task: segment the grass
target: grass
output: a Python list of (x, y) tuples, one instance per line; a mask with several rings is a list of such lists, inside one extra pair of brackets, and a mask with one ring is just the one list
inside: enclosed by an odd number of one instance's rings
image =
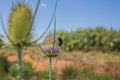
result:
[[(49, 75), (48, 72), (39, 72), (38, 74), (38, 78), (41, 80), (48, 80), (49, 79)], [(52, 75), (52, 80), (56, 80), (56, 76), (53, 72)]]
[(96, 74), (93, 70), (89, 68), (81, 69), (77, 69), (73, 67), (65, 67), (67, 68), (63, 69), (62, 73), (63, 73), (61, 77), (62, 79), (60, 80), (111, 80), (111, 76), (107, 74), (101, 75), (103, 74)]

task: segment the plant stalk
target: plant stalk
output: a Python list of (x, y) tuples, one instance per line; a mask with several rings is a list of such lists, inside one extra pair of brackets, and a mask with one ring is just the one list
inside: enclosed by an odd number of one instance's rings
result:
[(22, 80), (22, 48), (21, 47), (17, 47), (18, 57), (17, 55), (18, 59), (18, 80)]
[(52, 57), (49, 57), (49, 80), (52, 80)]

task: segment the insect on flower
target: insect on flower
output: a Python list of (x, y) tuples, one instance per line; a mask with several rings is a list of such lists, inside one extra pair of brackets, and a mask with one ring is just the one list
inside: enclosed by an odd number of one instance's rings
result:
[(58, 45), (61, 46), (62, 46), (63, 42), (62, 38), (58, 37), (57, 40), (58, 38)]

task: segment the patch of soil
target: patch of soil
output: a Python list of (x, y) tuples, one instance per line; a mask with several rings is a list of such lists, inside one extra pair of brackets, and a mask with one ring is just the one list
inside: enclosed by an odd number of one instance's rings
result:
[[(116, 74), (120, 74), (120, 68), (118, 69), (117, 67), (117, 69), (112, 67), (108, 67), (101, 65), (103, 66), (98, 65), (100, 66), (94, 64), (93, 66), (93, 64), (91, 65), (87, 63), (87, 64), (83, 62), (80, 62), (76, 60), (72, 59), (66, 59), (58, 57), (56, 58), (54, 58), (53, 61), (53, 67), (52, 67), (55, 72), (57, 72), (57, 74), (61, 74), (61, 70), (67, 66), (72, 66), (80, 69), (81, 68), (85, 68), (91, 66), (95, 72), (102, 74), (106, 74), (106, 73), (115, 75)], [(46, 58), (39, 58), (37, 55), (33, 57), (29, 56), (31, 55), (25, 54), (23, 56), (23, 61), (28, 62), (30, 62), (31, 63), (33, 68), (34, 68), (35, 72), (43, 71), (47, 71), (48, 69), (48, 59)], [(17, 56), (18, 55), (15, 54), (7, 56), (7, 60), (10, 62), (16, 62), (17, 60)]]

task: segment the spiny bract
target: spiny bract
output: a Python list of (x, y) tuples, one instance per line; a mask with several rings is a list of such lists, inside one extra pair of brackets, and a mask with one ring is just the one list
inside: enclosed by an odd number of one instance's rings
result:
[(27, 39), (25, 40), (27, 41), (24, 41), (28, 32), (29, 32), (30, 27), (32, 20), (32, 12), (30, 8), (25, 4), (20, 4), (17, 6), (12, 8), (12, 10), (9, 18), (8, 25), (9, 26), (8, 29), (8, 34), (10, 39), (15, 43), (25, 42), (29, 42), (31, 38), (31, 32), (29, 35)]

